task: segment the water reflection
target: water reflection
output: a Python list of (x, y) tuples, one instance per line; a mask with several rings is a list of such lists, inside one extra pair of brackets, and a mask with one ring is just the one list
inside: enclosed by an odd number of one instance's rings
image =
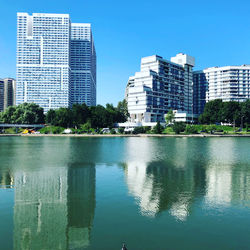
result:
[(8, 171), (0, 171), (0, 188), (11, 188), (13, 187), (14, 179), (10, 171), (6, 170)]
[(238, 202), (249, 203), (250, 199), (250, 180), (249, 176), (250, 170), (249, 155), (250, 153), (249, 148), (244, 148), (244, 145), (241, 149), (237, 148), (240, 145), (235, 144), (235, 138), (227, 138), (226, 140), (222, 139), (219, 144), (216, 140), (209, 140), (209, 161), (206, 170), (206, 194), (205, 198), (206, 202), (206, 205), (213, 206), (224, 206), (226, 207), (231, 206), (232, 203), (236, 201)]
[(90, 233), (93, 221), (95, 208), (95, 165), (89, 165), (83, 166), (77, 164), (62, 168), (47, 168), (37, 171), (16, 171), (14, 174), (15, 196), (14, 205), (14, 249), (74, 249), (83, 248), (89, 245), (90, 237)]
[[(128, 205), (127, 210), (131, 218), (138, 215), (134, 210), (134, 200), (142, 216), (137, 221), (139, 225), (145, 217), (158, 218), (164, 214), (169, 216), (165, 223), (184, 223), (199, 209), (200, 214), (235, 206), (250, 207), (250, 145), (249, 140), (230, 138), (130, 138), (67, 138), (10, 138), (9, 145), (0, 149), (0, 188), (5, 188), (4, 192), (14, 190), (14, 231), (13, 240), (15, 249), (80, 249), (85, 248), (92, 249), (93, 232), (102, 234), (108, 224), (116, 224), (119, 219), (121, 211), (116, 211), (117, 214), (109, 214), (109, 207), (115, 207), (118, 202), (125, 199), (117, 194), (126, 196), (126, 192), (133, 197), (132, 201), (133, 206)], [(101, 196), (113, 198), (98, 203), (99, 207), (95, 210), (96, 202), (96, 166), (104, 164), (108, 166), (122, 166), (123, 171), (113, 172), (114, 168), (105, 167), (105, 176), (99, 175), (99, 182), (103, 183), (102, 187), (108, 186), (112, 189), (121, 189), (123, 191)], [(94, 216), (97, 212), (99, 220), (94, 226), (102, 229), (93, 230)], [(104, 224), (100, 226), (100, 218), (106, 213)], [(126, 185), (120, 183), (123, 177)], [(35, 147), (37, 154), (31, 153)], [(109, 235), (117, 233), (111, 231)], [(93, 238), (94, 243), (100, 247)], [(131, 198), (124, 202), (130, 202)]]
[(124, 167), (125, 171), (125, 177), (128, 187), (129, 193), (134, 196), (139, 207), (142, 215), (147, 216), (154, 217), (167, 210), (173, 216), (177, 219), (182, 221), (186, 220), (192, 210), (193, 204), (197, 200), (205, 198), (205, 204), (211, 206), (231, 205), (233, 201), (237, 202), (241, 201), (245, 204), (249, 204), (250, 198), (250, 179), (249, 154), (245, 159), (242, 155), (246, 156), (246, 152), (235, 150), (235, 140), (230, 138), (227, 140), (221, 140), (221, 144), (216, 140), (210, 140), (206, 143), (200, 139), (196, 140), (185, 139), (163, 140), (147, 140), (143, 141), (135, 140), (127, 140), (127, 156), (128, 160)]

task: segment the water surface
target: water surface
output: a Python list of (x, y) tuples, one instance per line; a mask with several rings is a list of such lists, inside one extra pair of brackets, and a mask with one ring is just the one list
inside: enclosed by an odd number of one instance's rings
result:
[(145, 249), (250, 249), (250, 138), (138, 138), (134, 137), (122, 138), (83, 138), (61, 137), (0, 137), (0, 249), (101, 249), (116, 250), (121, 248), (122, 242), (126, 242), (128, 250)]

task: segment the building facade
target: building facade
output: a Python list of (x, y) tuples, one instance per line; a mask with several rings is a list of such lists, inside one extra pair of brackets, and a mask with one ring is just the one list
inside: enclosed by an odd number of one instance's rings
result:
[[(85, 50), (74, 50), (74, 35), (70, 34), (72, 29), (74, 32), (74, 24), (71, 24), (70, 18), (68, 14), (50, 14), (34, 13), (30, 15), (27, 13), (17, 13), (17, 77), (16, 100), (17, 105), (26, 102), (33, 102), (44, 108), (45, 112), (50, 109), (54, 109), (62, 107), (68, 107), (74, 103), (80, 103), (87, 98), (78, 98), (74, 99), (74, 91), (78, 90), (83, 96), (87, 93), (87, 90), (80, 85), (76, 87), (77, 81), (74, 81), (75, 77), (72, 73), (71, 66), (75, 69), (74, 65), (84, 58), (89, 57), (95, 57), (95, 54), (89, 53)], [(87, 82), (88, 75), (81, 74), (79, 77), (85, 79), (80, 79), (81, 82)], [(89, 62), (95, 73), (95, 65), (92, 65), (92, 58)], [(82, 37), (78, 36), (77, 39), (82, 42)], [(93, 105), (90, 101), (87, 105)], [(79, 90), (80, 87), (84, 88)], [(89, 91), (93, 91), (91, 88)]]
[(164, 116), (168, 111), (170, 109), (191, 113), (193, 108), (193, 74), (192, 69), (194, 65), (194, 58), (185, 54), (180, 53), (170, 59), (171, 61), (166, 60), (161, 57), (156, 55), (147, 57), (141, 59), (141, 71), (135, 73), (135, 75), (129, 78), (126, 90), (126, 99), (128, 103), (128, 109), (130, 116), (130, 122), (149, 123), (160, 121), (158, 122), (164, 122)]
[(91, 25), (87, 23), (85, 24), (71, 23), (71, 34), (70, 51), (71, 55), (70, 59), (71, 75), (71, 89), (70, 93), (71, 105), (77, 103), (85, 103), (89, 106), (96, 106), (96, 55), (94, 43), (91, 29)]
[(0, 112), (4, 111), (8, 106), (12, 106), (15, 105), (16, 99), (15, 93), (16, 91), (16, 83), (15, 79), (11, 78), (0, 79)]
[(206, 94), (208, 87), (206, 77), (203, 71), (194, 71), (193, 76), (193, 110), (194, 114), (198, 114), (196, 115), (202, 114), (206, 103)]
[(194, 71), (194, 109), (198, 114), (202, 113), (206, 102), (208, 102), (217, 99), (221, 99), (226, 102), (233, 101), (242, 102), (250, 98), (250, 65), (244, 65), (240, 66), (236, 66), (214, 67), (208, 68), (201, 71)]

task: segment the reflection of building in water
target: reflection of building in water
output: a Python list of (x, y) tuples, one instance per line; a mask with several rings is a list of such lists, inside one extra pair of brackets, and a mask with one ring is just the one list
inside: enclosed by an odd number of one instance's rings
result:
[(233, 201), (240, 201), (245, 206), (246, 206), (250, 207), (250, 169), (249, 165), (247, 165), (241, 166), (241, 168), (240, 171), (237, 171), (237, 167), (240, 168), (240, 166), (235, 165), (235, 172), (238, 174), (233, 174), (232, 181), (232, 197)]
[(213, 139), (209, 140), (209, 153), (210, 159), (206, 171), (206, 177), (207, 189), (205, 199), (207, 204), (230, 205), (232, 198), (232, 169), (235, 163), (236, 164), (235, 160), (234, 149), (234, 142), (231, 138), (227, 138), (222, 142), (223, 138), (219, 144), (218, 141)]
[[(126, 179), (129, 191), (136, 199), (143, 215), (154, 216), (165, 210), (169, 210), (172, 215), (178, 219), (185, 220), (189, 213), (191, 205), (195, 196), (199, 195), (205, 191), (205, 170), (194, 160), (187, 156), (188, 152), (187, 140), (169, 140), (167, 144), (165, 140), (151, 140), (147, 137), (144, 141), (132, 140), (128, 140), (127, 152), (128, 160), (124, 167)], [(162, 143), (166, 143), (163, 147)]]
[(8, 171), (2, 171), (4, 172), (0, 172), (0, 188), (13, 188), (14, 180), (12, 174)]
[(14, 245), (15, 249), (72, 249), (86, 247), (89, 243), (90, 231), (94, 215), (95, 203), (95, 166), (63, 168), (49, 168), (33, 172), (16, 172), (15, 177), (15, 195), (14, 218)]
[(68, 240), (69, 238), (68, 247), (69, 249), (73, 249), (87, 246), (89, 244), (90, 234), (90, 230), (94, 218), (95, 202), (95, 167), (93, 166), (91, 167), (75, 168), (71, 167), (69, 168), (68, 179)]
[(250, 175), (250, 171), (249, 166), (245, 166), (245, 163), (240, 162), (243, 160), (241, 154), (237, 151), (235, 143), (235, 138), (228, 138), (220, 139), (220, 144), (218, 141), (211, 138), (209, 141), (209, 151), (210, 159), (207, 166), (206, 171), (206, 179), (207, 187), (205, 199), (208, 205), (217, 205), (230, 206), (232, 202), (241, 202), (250, 204)]
[(154, 216), (158, 211), (159, 197), (158, 191), (160, 190), (155, 190), (154, 196), (152, 193), (153, 187), (153, 176), (149, 174), (147, 174), (147, 167), (145, 163), (136, 162), (132, 162), (125, 165), (125, 169), (126, 179), (129, 191), (137, 200), (139, 204), (141, 211), (142, 215)]
[(230, 170), (231, 169), (227, 169), (223, 168), (226, 166), (221, 167), (217, 165), (208, 168), (206, 172), (207, 191), (206, 196), (206, 202), (210, 204), (212, 203), (215, 204), (223, 204), (225, 205), (230, 203), (231, 201), (231, 195), (232, 189), (231, 191), (232, 183), (232, 174)]
[(191, 205), (195, 196), (200, 195), (205, 186), (204, 177), (204, 169), (192, 167), (184, 169), (179, 169), (174, 166), (169, 166), (164, 162), (154, 162), (147, 164), (132, 162), (134, 163), (128, 163), (125, 167), (125, 171), (126, 179), (129, 191), (137, 199), (142, 215), (153, 216), (165, 210), (169, 210), (173, 216), (180, 220), (185, 220), (189, 213)]

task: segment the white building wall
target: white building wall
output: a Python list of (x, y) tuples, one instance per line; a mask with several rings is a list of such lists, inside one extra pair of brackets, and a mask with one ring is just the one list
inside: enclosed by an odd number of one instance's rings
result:
[(17, 13), (17, 73), (16, 96), (16, 105), (20, 104), (24, 102), (33, 102), (43, 107), (46, 113), (50, 109), (56, 109), (62, 107), (67, 107), (74, 103), (85, 103), (89, 105), (96, 105), (96, 60), (95, 49), (92, 36), (90, 24), (71, 24), (70, 19), (68, 14), (52, 14), (34, 13), (30, 15), (27, 13)]
[[(193, 81), (192, 68), (194, 64), (194, 58), (184, 54), (179, 54), (175, 57), (170, 59), (171, 61), (166, 60), (159, 56), (155, 55), (147, 57), (141, 59), (141, 71), (135, 73), (135, 75), (129, 78), (126, 90), (126, 98), (128, 102), (128, 110), (130, 114), (130, 121), (133, 122), (158, 122), (156, 121), (164, 122), (164, 114), (166, 114), (169, 109), (173, 109), (192, 113), (192, 83)], [(176, 60), (179, 64), (175, 63)]]
[(236, 66), (216, 67), (206, 69), (203, 71), (207, 80), (208, 84), (208, 90), (206, 93), (206, 102), (217, 99), (221, 99), (224, 101), (237, 101), (241, 102), (246, 100), (250, 98), (250, 65), (244, 65), (240, 66)]
[(35, 13), (31, 16), (26, 13), (17, 13), (17, 76), (16, 99), (16, 105), (20, 104), (24, 102), (33, 102), (43, 107), (46, 112), (51, 108), (67, 107), (69, 103), (70, 71), (69, 62), (69, 50), (70, 28), (70, 22), (69, 15), (65, 14), (43, 14)]

